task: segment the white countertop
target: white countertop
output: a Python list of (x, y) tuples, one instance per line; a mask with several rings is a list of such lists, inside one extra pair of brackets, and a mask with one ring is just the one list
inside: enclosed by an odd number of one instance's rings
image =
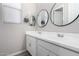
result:
[[(75, 33), (67, 33), (53, 32), (45, 32), (31, 31), (27, 31), (26, 34), (31, 36), (34, 37), (38, 38), (42, 40), (48, 41), (48, 42), (56, 44), (63, 47), (71, 49), (77, 52), (79, 52), (79, 34)], [(63, 34), (65, 36), (63, 37), (58, 37), (57, 34)]]

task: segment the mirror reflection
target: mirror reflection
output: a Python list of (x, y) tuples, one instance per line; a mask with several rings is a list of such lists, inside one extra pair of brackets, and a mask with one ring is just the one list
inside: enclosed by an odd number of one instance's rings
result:
[(43, 9), (38, 13), (37, 18), (37, 23), (39, 27), (44, 27), (47, 23), (48, 22), (48, 18), (49, 18), (47, 10)]
[(63, 26), (67, 25), (71, 23), (77, 19), (79, 15), (79, 4), (77, 3), (55, 3), (52, 8), (51, 11), (51, 16), (50, 16), (52, 23), (58, 26)]

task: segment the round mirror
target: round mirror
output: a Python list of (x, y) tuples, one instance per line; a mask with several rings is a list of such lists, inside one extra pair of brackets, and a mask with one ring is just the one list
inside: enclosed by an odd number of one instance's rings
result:
[(79, 17), (79, 4), (77, 3), (55, 3), (52, 8), (50, 14), (50, 18), (52, 23), (58, 26), (65, 26), (72, 23), (73, 22)]
[(37, 18), (37, 23), (39, 27), (43, 27), (47, 25), (46, 24), (48, 23), (49, 16), (48, 13), (46, 9), (43, 9), (38, 13)]

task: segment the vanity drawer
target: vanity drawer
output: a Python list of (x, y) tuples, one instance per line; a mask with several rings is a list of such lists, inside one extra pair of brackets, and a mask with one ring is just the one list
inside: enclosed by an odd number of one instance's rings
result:
[(38, 47), (37, 54), (39, 56), (57, 56), (55, 54), (44, 48), (39, 45)]
[(47, 42), (46, 41), (38, 40), (38, 45), (39, 45), (43, 47), (56, 54), (57, 56), (57, 53), (59, 49), (60, 48), (55, 45)]
[(42, 40), (38, 40), (38, 44), (43, 47), (47, 49), (51, 52), (52, 52), (56, 55), (61, 56), (79, 56), (79, 53), (77, 53), (69, 49), (61, 47), (60, 45), (60, 47), (55, 45)]
[(49, 51), (45, 49), (40, 46), (38, 46), (37, 55), (40, 56), (49, 56)]
[(79, 53), (77, 53), (73, 51), (60, 47), (59, 46), (59, 51), (58, 55), (61, 56), (79, 56)]

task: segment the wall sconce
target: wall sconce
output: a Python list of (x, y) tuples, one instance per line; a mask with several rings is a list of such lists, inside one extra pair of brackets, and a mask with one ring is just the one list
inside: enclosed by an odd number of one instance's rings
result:
[(28, 18), (24, 18), (24, 22), (27, 23), (29, 22), (29, 19)]

